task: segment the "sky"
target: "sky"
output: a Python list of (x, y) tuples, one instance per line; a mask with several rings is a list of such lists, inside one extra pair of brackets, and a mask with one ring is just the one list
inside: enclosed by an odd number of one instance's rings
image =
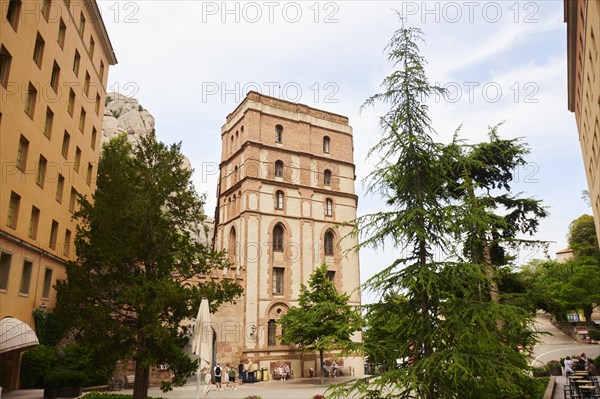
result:
[[(439, 141), (448, 142), (462, 123), (461, 137), (473, 143), (487, 139), (488, 127), (504, 122), (498, 131), (503, 138), (521, 138), (529, 146), (528, 164), (516, 170), (513, 187), (524, 196), (543, 200), (551, 215), (542, 221), (535, 239), (550, 241), (549, 256), (567, 246), (568, 223), (591, 210), (580, 196), (587, 187), (574, 116), (567, 108), (566, 25), (563, 21), (563, 1), (300, 1), (228, 2), (164, 0), (128, 1), (98, 1), (119, 64), (109, 70), (109, 89), (136, 98), (155, 118), (158, 138), (166, 143), (182, 142), (182, 151), (194, 166), (194, 183), (198, 191), (206, 194), (206, 213), (212, 217), (216, 203), (216, 184), (221, 147), (220, 132), (226, 118), (250, 90), (347, 116), (353, 128), (359, 216), (385, 208), (379, 197), (366, 195), (363, 179), (377, 164), (377, 159), (367, 159), (367, 152), (381, 137), (377, 118), (387, 110), (381, 106), (359, 110), (364, 101), (379, 90), (382, 79), (394, 70), (384, 50), (389, 40), (402, 23), (395, 11), (402, 13), (406, 25), (423, 29), (427, 41), (420, 48), (428, 63), (426, 72), (430, 81), (448, 89), (448, 96), (429, 100), (430, 116)], [(363, 250), (360, 255), (362, 282), (392, 263), (399, 253), (388, 247), (385, 251)], [(517, 265), (545, 255), (538, 249), (526, 249), (517, 253)], [(366, 296), (362, 300), (370, 303), (374, 298)]]

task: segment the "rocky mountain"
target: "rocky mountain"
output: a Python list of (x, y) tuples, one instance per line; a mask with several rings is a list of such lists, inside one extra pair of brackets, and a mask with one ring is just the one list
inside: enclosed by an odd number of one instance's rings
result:
[[(106, 94), (106, 99), (103, 122), (103, 129), (101, 143), (103, 144), (119, 134), (126, 133), (129, 141), (135, 145), (140, 136), (147, 135), (155, 132), (155, 120), (151, 113), (147, 110), (135, 99), (116, 92), (112, 92)], [(211, 243), (214, 232), (214, 220), (207, 216), (204, 224), (206, 228), (203, 226), (189, 226), (189, 230), (203, 243)], [(183, 165), (186, 169), (191, 170), (192, 166), (188, 158), (184, 156)]]

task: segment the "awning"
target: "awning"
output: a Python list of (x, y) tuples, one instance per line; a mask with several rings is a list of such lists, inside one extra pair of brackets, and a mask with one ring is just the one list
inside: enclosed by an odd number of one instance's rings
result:
[(0, 353), (26, 348), (37, 345), (39, 345), (39, 341), (34, 331), (25, 323), (15, 318), (9, 317), (4, 317), (0, 322)]

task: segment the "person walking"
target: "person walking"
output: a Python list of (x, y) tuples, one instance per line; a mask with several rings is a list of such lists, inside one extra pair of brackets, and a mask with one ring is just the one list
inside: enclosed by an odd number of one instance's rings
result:
[(222, 391), (222, 387), (221, 383), (222, 377), (222, 369), (220, 363), (217, 363), (216, 367), (214, 368), (215, 380), (216, 390), (218, 391)]
[(236, 371), (232, 364), (231, 367), (228, 368), (228, 376), (229, 386), (231, 390), (237, 390), (236, 383)]
[(239, 384), (242, 385), (245, 378), (246, 378), (244, 374), (245, 367), (243, 362), (240, 358), (240, 361), (238, 365), (239, 379)]

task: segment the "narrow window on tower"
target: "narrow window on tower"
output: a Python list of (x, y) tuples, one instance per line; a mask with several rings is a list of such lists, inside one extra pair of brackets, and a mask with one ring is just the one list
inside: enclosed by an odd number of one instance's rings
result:
[(279, 223), (274, 227), (273, 232), (273, 251), (283, 252), (283, 249), (284, 233), (283, 226)]
[(278, 295), (282, 295), (283, 293), (284, 270), (285, 269), (277, 267), (273, 268), (273, 279), (272, 284), (273, 294)]
[(282, 161), (281, 160), (277, 160), (275, 163), (275, 168), (274, 173), (275, 177), (283, 177), (283, 171), (284, 165)]
[(325, 216), (327, 216), (331, 217), (333, 213), (333, 201), (329, 198), (327, 198), (325, 202)]
[(283, 133), (283, 126), (279, 124), (275, 126), (276, 134), (276, 142), (278, 143), (282, 143)]
[(326, 256), (333, 256), (334, 252), (334, 234), (332, 230), (327, 230), (324, 237), (324, 252)]
[(284, 193), (281, 191), (277, 191), (275, 195), (275, 209), (279, 210), (283, 210), (284, 208)]
[(329, 153), (330, 151), (330, 138), (327, 136), (326, 135), (323, 139), (323, 152), (325, 153)]
[(268, 323), (268, 346), (275, 346), (276, 344), (276, 324), (275, 320), (269, 320)]
[(331, 171), (327, 169), (324, 172), (324, 178), (323, 182), (325, 186), (330, 186), (331, 184)]

